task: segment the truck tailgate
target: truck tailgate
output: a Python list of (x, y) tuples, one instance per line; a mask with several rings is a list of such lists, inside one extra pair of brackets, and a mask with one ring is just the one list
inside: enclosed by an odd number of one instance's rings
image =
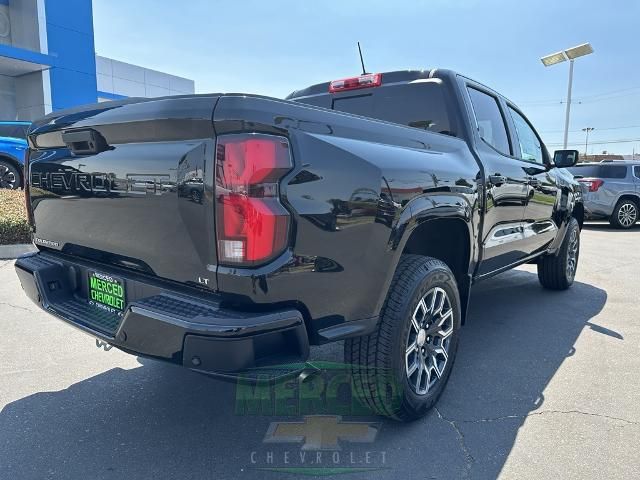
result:
[(35, 228), (34, 241), (37, 245), (72, 255), (127, 268), (172, 280), (216, 288), (215, 272), (216, 254), (214, 206), (213, 201), (215, 137), (212, 122), (212, 115), (218, 96), (175, 97), (151, 100), (137, 99), (102, 104), (49, 115), (34, 125), (30, 134), (29, 191)]

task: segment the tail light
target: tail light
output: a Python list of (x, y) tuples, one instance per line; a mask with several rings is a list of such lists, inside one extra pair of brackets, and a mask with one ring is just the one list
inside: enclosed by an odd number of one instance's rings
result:
[(604, 184), (604, 181), (600, 179), (585, 178), (577, 180), (579, 181), (579, 182), (587, 187), (589, 192), (597, 192), (600, 187)]
[(376, 87), (380, 86), (382, 83), (382, 74), (378, 73), (379, 74), (367, 74), (361, 76), (331, 81), (329, 87), (329, 92), (334, 93), (338, 92), (365, 88)]
[(279, 181), (293, 167), (289, 144), (286, 138), (266, 135), (250, 134), (248, 135), (226, 135), (218, 137), (216, 156), (216, 228), (219, 263), (224, 264), (251, 266), (263, 263), (282, 253), (286, 247), (290, 221), (289, 213), (281, 204), (279, 198)]

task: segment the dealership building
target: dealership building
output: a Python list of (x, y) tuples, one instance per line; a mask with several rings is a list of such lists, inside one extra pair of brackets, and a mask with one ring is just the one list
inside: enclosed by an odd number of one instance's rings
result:
[(94, 45), (92, 0), (0, 0), (0, 120), (32, 120), (53, 111), (84, 104), (130, 97), (152, 97), (195, 93), (194, 81), (96, 55)]

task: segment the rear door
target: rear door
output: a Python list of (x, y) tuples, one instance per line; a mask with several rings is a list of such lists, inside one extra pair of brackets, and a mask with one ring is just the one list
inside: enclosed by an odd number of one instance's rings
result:
[(523, 221), (524, 247), (527, 254), (534, 254), (544, 249), (555, 239), (558, 228), (553, 219), (558, 190), (556, 177), (557, 171), (546, 166), (549, 162), (548, 154), (539, 136), (524, 115), (513, 105), (507, 104), (513, 141), (515, 145), (514, 154), (526, 174), (527, 190), (527, 198)]
[(600, 178), (602, 178), (604, 182), (605, 191), (610, 192), (612, 197), (616, 197), (615, 200), (619, 199), (619, 197), (625, 194), (634, 193), (635, 188), (633, 182), (633, 176), (627, 165), (613, 162), (606, 162), (601, 164)]
[(484, 167), (484, 184), (486, 188), (482, 237), (482, 260), (477, 271), (479, 275), (487, 274), (517, 262), (526, 256), (522, 224), (528, 191), (527, 184), (527, 175), (521, 164), (514, 156), (514, 147), (508, 133), (506, 115), (498, 97), (494, 93), (480, 85), (468, 81), (465, 86), (468, 96), (472, 118), (475, 128), (474, 134), (477, 153)]
[(636, 165), (634, 166), (633, 167), (633, 174), (635, 185), (636, 192), (640, 194), (640, 165)]

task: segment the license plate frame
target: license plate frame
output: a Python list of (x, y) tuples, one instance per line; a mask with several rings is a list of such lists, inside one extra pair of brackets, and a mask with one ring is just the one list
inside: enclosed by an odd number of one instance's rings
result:
[(87, 298), (90, 305), (100, 309), (119, 316), (123, 315), (126, 305), (126, 289), (125, 282), (122, 278), (109, 274), (90, 269), (87, 273)]

